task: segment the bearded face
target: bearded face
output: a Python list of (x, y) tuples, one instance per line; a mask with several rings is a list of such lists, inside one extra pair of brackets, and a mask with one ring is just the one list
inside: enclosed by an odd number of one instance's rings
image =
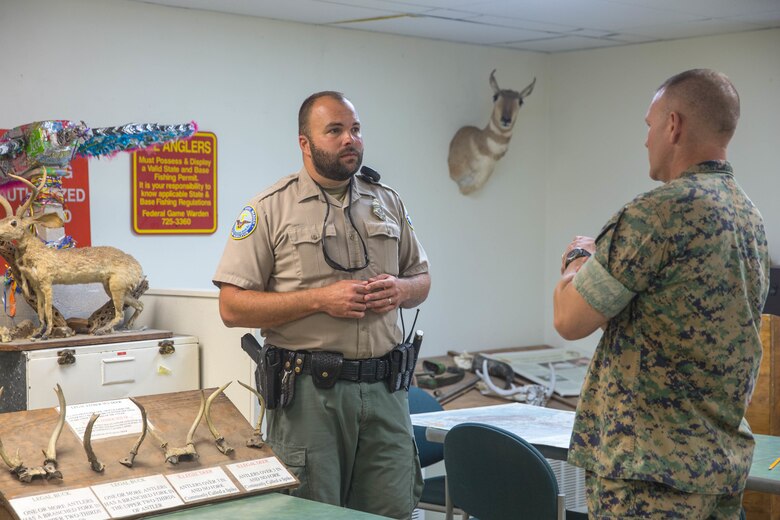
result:
[(331, 153), (315, 145), (313, 140), (309, 139), (312, 161), (317, 170), (322, 176), (332, 180), (339, 181), (349, 180), (358, 170), (362, 162), (363, 154), (362, 148), (354, 145), (346, 146), (337, 152)]

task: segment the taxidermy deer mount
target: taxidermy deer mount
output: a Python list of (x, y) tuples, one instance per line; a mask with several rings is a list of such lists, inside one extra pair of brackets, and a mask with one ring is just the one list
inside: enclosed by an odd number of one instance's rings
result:
[(497, 162), (506, 154), (518, 113), (526, 97), (530, 95), (534, 89), (536, 78), (520, 92), (499, 87), (494, 75), (496, 71), (495, 68), (490, 75), (489, 81), (494, 93), (493, 99), (494, 103), (490, 119), (487, 126), (483, 129), (472, 126), (461, 127), (451, 140), (448, 158), (450, 177), (457, 183), (462, 194), (469, 194), (481, 188), (493, 172)]
[(14, 278), (21, 287), (23, 295), (32, 308), (37, 310), (40, 326), (32, 335), (37, 338), (47, 339), (55, 326), (66, 329), (65, 336), (73, 334), (59, 313), (55, 313), (52, 306), (52, 284), (76, 284), (101, 283), (111, 300), (93, 313), (88, 322), (89, 332), (93, 334), (103, 334), (111, 332), (124, 319), (124, 308), (129, 305), (135, 309), (125, 326), (129, 329), (143, 307), (138, 298), (149, 287), (140, 264), (131, 256), (115, 248), (106, 246), (63, 249), (48, 248), (35, 234), (34, 225), (61, 227), (63, 222), (55, 212), (34, 216), (26, 215), (37, 195), (46, 182), (46, 169), (42, 167), (43, 175), (38, 187), (20, 176), (8, 175), (26, 184), (32, 191), (31, 196), (13, 213), (9, 201), (0, 195), (0, 204), (7, 214), (0, 222), (0, 253), (9, 264)]

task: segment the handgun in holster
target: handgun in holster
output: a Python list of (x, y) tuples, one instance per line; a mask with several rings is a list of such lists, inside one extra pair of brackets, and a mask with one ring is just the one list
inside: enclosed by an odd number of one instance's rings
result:
[(264, 399), (268, 409), (274, 409), (278, 407), (280, 399), (280, 379), (279, 375), (282, 369), (281, 351), (272, 346), (267, 344), (263, 346), (259, 344), (253, 334), (247, 333), (241, 337), (241, 347), (251, 358), (257, 365), (255, 373), (256, 387), (258, 391)]

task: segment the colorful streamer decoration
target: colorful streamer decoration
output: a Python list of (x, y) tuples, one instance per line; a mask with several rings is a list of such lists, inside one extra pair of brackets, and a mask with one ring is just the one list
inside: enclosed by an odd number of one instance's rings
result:
[(183, 124), (165, 125), (150, 123), (141, 124), (133, 123), (112, 127), (90, 128), (83, 122), (60, 120), (51, 120), (31, 123), (11, 129), (0, 137), (0, 185), (12, 180), (7, 176), (13, 174), (27, 178), (38, 168), (45, 167), (67, 170), (74, 156), (92, 157), (111, 156), (121, 152), (128, 152), (167, 142), (191, 137), (197, 130), (197, 124), (193, 122)]

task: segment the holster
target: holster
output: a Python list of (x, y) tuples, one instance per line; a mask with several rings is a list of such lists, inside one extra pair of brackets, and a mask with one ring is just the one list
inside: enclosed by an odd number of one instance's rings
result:
[(282, 366), (281, 351), (270, 345), (260, 346), (255, 337), (250, 332), (241, 337), (241, 347), (252, 359), (257, 365), (255, 373), (256, 386), (257, 390), (263, 398), (268, 409), (274, 409), (278, 407), (280, 403), (280, 387)]
[(416, 360), (414, 346), (409, 343), (401, 343), (388, 353), (388, 357), (390, 368), (390, 374), (387, 380), (388, 390), (392, 393), (401, 389), (408, 389), (414, 369), (414, 364)]
[(315, 386), (320, 389), (329, 389), (333, 387), (340, 375), (343, 362), (343, 354), (333, 352), (317, 351), (312, 353), (310, 358), (311, 362), (310, 372)]

